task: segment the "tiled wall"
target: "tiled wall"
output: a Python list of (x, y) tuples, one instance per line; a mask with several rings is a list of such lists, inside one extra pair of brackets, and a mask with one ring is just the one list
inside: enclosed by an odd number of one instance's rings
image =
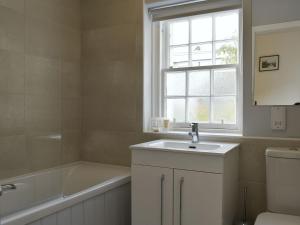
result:
[(55, 166), (64, 162), (69, 162), (79, 159), (79, 153), (81, 122), (81, 89), (80, 66), (81, 47), (80, 24), (80, 0), (0, 0), (0, 178), (9, 177), (34, 170)]
[(128, 151), (128, 145), (141, 139), (136, 137), (141, 129), (141, 97), (142, 93), (140, 84), (142, 77), (138, 72), (139, 68), (137, 50), (137, 25), (138, 21), (137, 10), (138, 5), (136, 0), (83, 0), (82, 5), (82, 66), (83, 88), (83, 134), (85, 142), (83, 151), (84, 159), (91, 159), (95, 156), (94, 160), (104, 160), (102, 161), (123, 164), (128, 164), (130, 160), (130, 155)]

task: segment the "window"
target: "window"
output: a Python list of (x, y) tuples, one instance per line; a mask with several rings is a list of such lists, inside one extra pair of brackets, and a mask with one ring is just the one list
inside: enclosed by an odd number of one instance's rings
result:
[(239, 10), (231, 10), (208, 14), (174, 19), (154, 23), (153, 30), (154, 35), (153, 37), (154, 55), (153, 66), (156, 79), (154, 91), (158, 92), (156, 101), (154, 103), (160, 116), (167, 118), (174, 122), (173, 127), (182, 128), (186, 128), (192, 122), (198, 122), (203, 129), (233, 129), (238, 130), (240, 122), (241, 97), (240, 48), (240, 15)]

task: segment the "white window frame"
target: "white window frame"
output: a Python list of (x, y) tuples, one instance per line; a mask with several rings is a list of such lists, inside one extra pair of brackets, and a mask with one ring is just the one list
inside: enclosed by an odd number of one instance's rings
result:
[[(164, 113), (166, 105), (165, 102), (164, 86), (165, 72), (186, 72), (187, 76), (188, 71), (197, 70), (210, 70), (211, 72), (215, 69), (235, 68), (236, 70), (237, 91), (236, 100), (236, 124), (203, 123), (199, 123), (199, 129), (204, 132), (241, 133), (242, 131), (242, 91), (242, 59), (242, 46), (243, 42), (242, 31), (242, 10), (238, 9), (234, 9), (236, 10), (220, 11), (220, 12), (239, 11), (239, 35), (238, 39), (239, 43), (238, 56), (238, 64), (215, 65), (205, 66), (201, 66), (178, 68), (168, 68), (169, 56), (164, 54), (169, 54), (169, 40), (168, 35), (163, 34), (166, 32), (169, 33), (168, 27), (161, 22), (152, 23), (152, 96), (152, 117), (164, 117)], [(172, 131), (185, 131), (190, 129), (190, 123), (171, 123)], [(187, 98), (193, 96), (184, 95), (186, 96), (174, 96), (174, 98), (185, 98), (187, 103)], [(182, 20), (188, 19), (196, 16), (190, 16), (188, 17), (183, 17)], [(186, 80), (186, 91), (188, 91), (188, 80)], [(186, 112), (185, 114), (187, 117), (187, 104), (185, 108)], [(191, 38), (191, 29), (189, 29), (190, 34), (188, 38)], [(179, 22), (180, 18), (173, 19)], [(213, 25), (213, 36), (215, 30)], [(191, 41), (189, 41), (189, 46), (191, 46)], [(213, 96), (211, 94), (210, 101)], [(214, 12), (213, 14), (218, 13), (218, 12)], [(213, 48), (213, 54), (215, 52)]]

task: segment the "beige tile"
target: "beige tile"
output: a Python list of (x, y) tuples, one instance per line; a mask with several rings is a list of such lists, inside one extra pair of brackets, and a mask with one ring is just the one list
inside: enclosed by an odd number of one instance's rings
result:
[(29, 160), (26, 148), (26, 139), (24, 135), (18, 135), (16, 136), (4, 136), (0, 137), (0, 156), (1, 154), (0, 161), (0, 179), (8, 178), (29, 172), (30, 167), (29, 166)]
[(26, 95), (42, 95), (60, 97), (61, 95), (61, 64), (59, 60), (52, 59), (33, 56), (27, 55), (26, 58), (25, 72), (26, 74)]
[(0, 49), (3, 49), (15, 51), (24, 52), (25, 34), (24, 24), (25, 25), (24, 15), (14, 10), (1, 6), (0, 7)]
[(62, 34), (63, 35), (62, 38), (62, 59), (67, 60), (80, 60), (81, 54), (81, 34), (80, 30), (72, 29), (63, 29)]
[[(83, 130), (95, 130), (99, 129), (107, 131), (117, 131), (132, 132), (137, 130), (137, 123), (136, 119), (135, 108), (130, 106), (132, 100), (126, 100), (123, 95), (119, 102), (114, 101), (109, 97), (101, 99), (97, 98), (93, 98), (89, 97), (90, 99), (84, 98), (84, 103)], [(122, 105), (119, 103), (123, 100)], [(122, 107), (126, 105), (128, 107)]]
[(246, 141), (244, 142), (243, 142), (240, 148), (240, 169), (241, 167), (240, 175), (241, 179), (254, 182), (265, 182), (266, 178), (265, 159), (265, 153), (266, 147), (264, 144), (257, 142), (256, 143), (252, 141)]
[(24, 59), (25, 57), (23, 53), (19, 53), (6, 50), (0, 50), (0, 93), (20, 94), (24, 93), (24, 87), (25, 89), (24, 80), (24, 66), (25, 68)]
[(24, 108), (24, 95), (14, 94), (0, 94), (0, 135), (2, 136), (22, 134), (23, 133), (25, 129)]
[(60, 165), (62, 162), (62, 146), (61, 133), (39, 133), (41, 134), (31, 135), (27, 135), (26, 140), (27, 138), (27, 144), (28, 154), (30, 161), (30, 168), (35, 171), (37, 170), (44, 169)]
[(62, 44), (63, 46), (62, 39), (63, 31), (62, 27), (54, 23), (49, 22), (27, 16), (26, 19), (26, 24), (25, 28), (26, 36), (25, 42), (26, 50), (25, 48), (27, 54), (49, 58), (54, 58), (59, 59), (62, 54)]
[(83, 74), (82, 78), (83, 82), (83, 96), (99, 96), (99, 94), (107, 97), (107, 95), (115, 96), (119, 97), (128, 94), (133, 95), (137, 95), (138, 85), (138, 77), (136, 69), (136, 61), (129, 59), (122, 60), (118, 60), (100, 61), (95, 62), (83, 61), (82, 67)]
[(63, 163), (69, 163), (80, 160), (80, 156), (81, 138), (81, 134), (80, 130), (75, 130), (71, 131), (65, 131), (63, 132), (62, 141), (63, 145), (62, 146), (62, 157)]
[(54, 97), (34, 95), (27, 95), (25, 101), (25, 107), (26, 129), (28, 133), (45, 132), (59, 132), (61, 129), (62, 112), (61, 105), (61, 99)]
[(80, 130), (82, 126), (82, 100), (79, 96), (78, 98), (64, 98), (62, 102), (62, 108), (63, 112), (62, 121), (62, 128), (64, 131), (69, 130)]
[(109, 64), (102, 64), (95, 66), (89, 65), (89, 69), (95, 69), (85, 74), (84, 78), (84, 100), (83, 98), (84, 106), (84, 111), (83, 122), (85, 130), (92, 129), (92, 130), (99, 129), (110, 131), (122, 131), (131, 132), (136, 130), (139, 122), (137, 112), (138, 96), (135, 70), (134, 63), (131, 66), (130, 63), (120, 61), (116, 61)]
[[(82, 95), (87, 97), (90, 96), (98, 96), (101, 98), (100, 94), (103, 96), (108, 96), (110, 92), (110, 88), (106, 85), (111, 82), (109, 75), (112, 74), (112, 66), (110, 61), (102, 62), (96, 63), (98, 62), (92, 62), (83, 60), (82, 65), (82, 73), (83, 91)], [(101, 87), (106, 86), (106, 89)]]
[(248, 140), (243, 140), (241, 145), (240, 154), (240, 169), (241, 169), (240, 173), (241, 179), (253, 182), (260, 182), (265, 183), (266, 179), (265, 151), (269, 147), (295, 147), (300, 146), (300, 141), (286, 141), (278, 140), (256, 139), (250, 139)]
[(254, 222), (258, 214), (259, 214), (266, 211), (266, 187), (264, 183), (250, 182), (248, 182), (242, 181), (240, 185), (241, 192), (240, 197), (240, 201), (239, 214), (241, 218), (243, 214), (243, 188), (247, 186), (247, 201), (246, 205), (247, 211), (247, 219), (252, 222)]
[(72, 61), (74, 62), (68, 61), (64, 61), (62, 64), (62, 94), (63, 98), (75, 98), (80, 97), (82, 92), (81, 83), (80, 61)]
[(80, 13), (81, 7), (80, 3), (82, 2), (79, 0), (47, 0), (50, 1), (54, 2), (54, 4), (57, 4), (64, 8), (68, 8), (78, 12)]
[(106, 60), (113, 59), (111, 60), (120, 59), (135, 59), (137, 51), (136, 46), (136, 29), (137, 29), (136, 25), (127, 24), (125, 25), (118, 25), (110, 27), (99, 28), (91, 30), (83, 31), (82, 38), (82, 54), (85, 60), (95, 60), (99, 59)]
[(24, 0), (0, 0), (0, 5), (3, 6), (4, 6), (8, 8), (13, 9), (19, 12), (24, 13)]
[(112, 1), (104, 0), (106, 1), (88, 0), (82, 4), (82, 27), (84, 30), (91, 29), (119, 24), (130, 24), (137, 23), (137, 5), (136, 0), (127, 0), (119, 1), (121, 0)]
[(54, 0), (42, 0), (44, 1), (36, 0), (25, 0), (26, 4), (26, 14), (34, 18), (62, 25), (66, 27), (75, 28), (79, 30), (80, 28), (80, 10), (78, 7), (78, 0), (73, 1), (73, 5), (70, 2)]
[(55, 58), (60, 58), (68, 60), (79, 60), (80, 58), (81, 35), (80, 28), (80, 11), (78, 7), (79, 1), (73, 1), (73, 8), (71, 2), (66, 1), (48, 0), (43, 1), (37, 0), (26, 0), (26, 52), (32, 55)]
[(97, 130), (99, 131), (93, 131), (83, 134), (84, 141), (83, 146), (84, 151), (82, 152), (82, 156), (84, 160), (95, 161), (104, 163), (108, 163), (129, 166), (131, 161), (131, 153), (129, 149), (129, 146), (138, 142), (139, 138), (138, 134), (134, 133), (118, 132), (108, 132)]

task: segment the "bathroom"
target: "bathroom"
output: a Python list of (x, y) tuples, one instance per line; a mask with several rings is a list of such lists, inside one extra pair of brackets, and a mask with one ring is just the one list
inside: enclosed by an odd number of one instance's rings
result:
[[(186, 225), (249, 224), (266, 225), (271, 223), (258, 221), (260, 215), (270, 211), (268, 206), (266, 149), (280, 147), (300, 158), (296, 151), (300, 145), (300, 109), (297, 105), (297, 84), (295, 78), (281, 78), (297, 72), (297, 45), (283, 47), (289, 51), (279, 51), (273, 46), (266, 50), (269, 45), (260, 43), (270, 34), (297, 31), (300, 19), (300, 2), (296, 0), (213, 0), (201, 1), (179, 0), (0, 0), (0, 209), (0, 225), (88, 225), (92, 224), (119, 225), (159, 225)], [(166, 110), (168, 104), (159, 104), (167, 99), (161, 96), (157, 77), (153, 76), (164, 62), (152, 56), (161, 54), (160, 45), (167, 45), (170, 40), (160, 38), (163, 23), (169, 30), (168, 23), (186, 18), (215, 17), (225, 12), (233, 13), (237, 31), (235, 38), (235, 60), (225, 65), (207, 65), (197, 64), (196, 68), (208, 71), (234, 68), (235, 81), (234, 90), (235, 102), (229, 106), (234, 107), (234, 123), (226, 124), (223, 119), (216, 124), (187, 120), (190, 114), (183, 116), (187, 123), (197, 122), (191, 127), (182, 127), (183, 123), (177, 123), (174, 119), (176, 113)], [(152, 215), (136, 205), (136, 184), (146, 184), (143, 201), (147, 202), (153, 189), (147, 182), (135, 180), (134, 165), (138, 160), (155, 160), (157, 151), (149, 151), (146, 158), (142, 155), (133, 155), (143, 152), (137, 144), (166, 139), (195, 145), (194, 153), (201, 144), (207, 148), (230, 143), (237, 154), (232, 172), (237, 184), (232, 188), (235, 201), (228, 210), (232, 212), (232, 218), (213, 224), (204, 219), (191, 223), (184, 214), (194, 212), (194, 208), (183, 208), (183, 215), (178, 211), (169, 212), (175, 217), (162, 216), (166, 210), (161, 210), (167, 201), (157, 202)], [(300, 193), (294, 193), (296, 208), (290, 217), (283, 217), (283, 222), (275, 225), (291, 225), (300, 224)], [(262, 99), (261, 90), (270, 90), (270, 82), (263, 79), (273, 77), (280, 75), (280, 83), (283, 87), (285, 82), (292, 87), (288, 90), (277, 86), (271, 97)], [(204, 172), (200, 165), (216, 165), (202, 158), (200, 152), (184, 164), (198, 168), (178, 168)], [(175, 197), (177, 186), (159, 194), (168, 198)], [(179, 63), (176, 68), (170, 66), (168, 73), (191, 69)], [(172, 92), (186, 90), (181, 88), (183, 81), (178, 79)], [(172, 40), (178, 43), (190, 35), (182, 26), (179, 31), (188, 36)], [(172, 62), (182, 59), (190, 53), (179, 52)], [(160, 181), (167, 181), (167, 175), (158, 178), (157, 189), (162, 188)], [(209, 206), (210, 202), (195, 201), (195, 206)], [(258, 62), (262, 56), (274, 56), (262, 63)], [(276, 60), (273, 67), (268, 72), (269, 60)], [(177, 168), (153, 162), (158, 167)], [(171, 163), (180, 163), (183, 157), (178, 157)], [(296, 163), (294, 168), (299, 168), (300, 161), (293, 159)], [(180, 117), (189, 110), (179, 110)], [(294, 53), (285, 61), (288, 52)], [(201, 157), (202, 163), (197, 162), (196, 157)], [(180, 200), (174, 199), (174, 204), (179, 204)], [(222, 174), (214, 170), (208, 173)], [(174, 168), (170, 175), (175, 178)], [(286, 188), (295, 189), (297, 178), (294, 186)], [(212, 61), (215, 54), (210, 52)], [(209, 102), (214, 96), (208, 95)], [(207, 53), (197, 57), (207, 57)], [(188, 98), (184, 92), (182, 99)], [(285, 92), (289, 97), (283, 99)], [(193, 130), (192, 137), (187, 134)], [(182, 191), (184, 197), (185, 182)], [(218, 210), (223, 210), (220, 203)], [(206, 115), (209, 119), (214, 115)]]

